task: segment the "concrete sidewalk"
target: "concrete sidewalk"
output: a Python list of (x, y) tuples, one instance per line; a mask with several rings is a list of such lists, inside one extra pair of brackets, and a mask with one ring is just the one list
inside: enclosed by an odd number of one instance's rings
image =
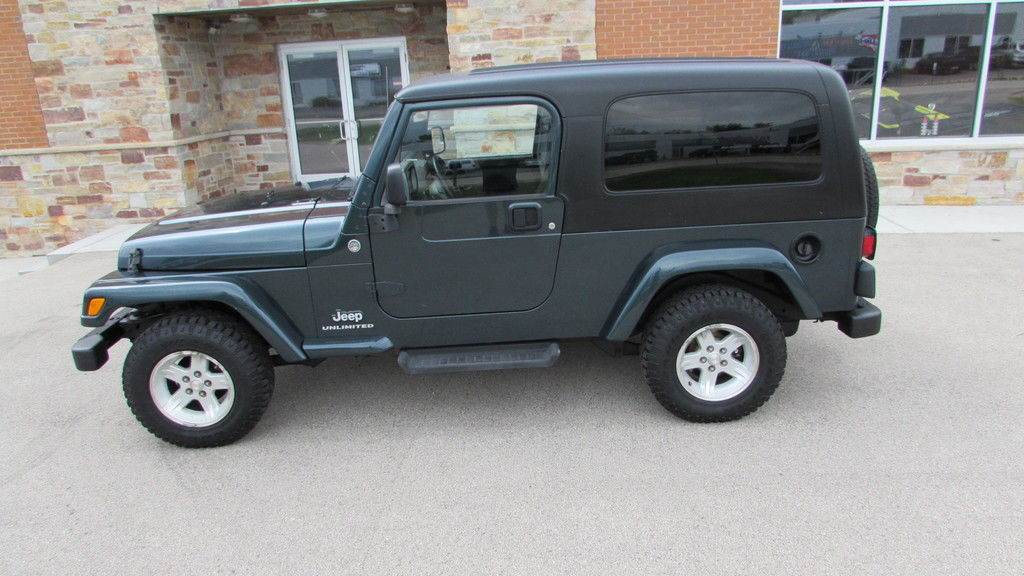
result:
[(116, 252), (122, 243), (139, 230), (146, 226), (145, 224), (122, 224), (111, 228), (60, 248), (47, 254), (46, 258), (49, 264), (55, 263), (74, 254), (94, 252)]
[(0, 281), (4, 281), (45, 268), (49, 263), (46, 256), (36, 256), (34, 257), (0, 258)]
[(877, 228), (880, 233), (1024, 233), (1024, 205), (1009, 205), (1007, 206), (973, 206), (969, 207), (949, 206), (884, 206), (880, 208), (879, 220)]

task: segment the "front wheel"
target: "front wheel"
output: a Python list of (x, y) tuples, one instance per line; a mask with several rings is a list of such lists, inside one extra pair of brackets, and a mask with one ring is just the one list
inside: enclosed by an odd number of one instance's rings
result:
[(680, 418), (697, 422), (716, 422), (738, 419), (756, 410), (773, 394), (783, 376), (786, 360), (785, 336), (779, 321), (765, 305), (746, 291), (728, 285), (706, 285), (688, 289), (672, 297), (661, 307), (648, 324), (641, 351), (641, 364), (648, 384), (658, 401), (668, 410)]
[(248, 325), (227, 314), (206, 310), (170, 314), (153, 323), (136, 338), (126, 359), (123, 371), (123, 391), (128, 404), (138, 420), (154, 435), (174, 445), (195, 448), (219, 446), (235, 442), (255, 426), (269, 403), (273, 388), (273, 369), (266, 344)]

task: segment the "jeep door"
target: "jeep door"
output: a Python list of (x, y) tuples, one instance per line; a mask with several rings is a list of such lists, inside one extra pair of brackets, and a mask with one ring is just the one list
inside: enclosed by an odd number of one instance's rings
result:
[(407, 105), (388, 154), (389, 162), (402, 165), (409, 185), (409, 201), (396, 216), (384, 215), (381, 203), (385, 178), (381, 178), (370, 226), (376, 294), (382, 310), (400, 318), (521, 311), (537, 307), (547, 299), (554, 283), (565, 203), (554, 193), (560, 136), (559, 116), (551, 105), (537, 98), (489, 98)]

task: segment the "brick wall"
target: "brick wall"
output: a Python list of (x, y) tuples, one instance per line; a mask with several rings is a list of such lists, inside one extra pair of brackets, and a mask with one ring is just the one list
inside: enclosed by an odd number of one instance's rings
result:
[(777, 55), (777, 43), (780, 5), (778, 0), (596, 0), (596, 22), (597, 54), (600, 59), (621, 58), (687, 56), (752, 56), (773, 57)]
[(0, 149), (44, 147), (48, 145), (48, 141), (38, 96), (36, 92), (32, 67), (22, 26), (20, 8), (17, 0), (0, 0)]

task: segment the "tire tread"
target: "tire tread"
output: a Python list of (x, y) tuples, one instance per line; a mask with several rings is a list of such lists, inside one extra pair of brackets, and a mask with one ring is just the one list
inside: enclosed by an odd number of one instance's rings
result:
[[(123, 366), (123, 393), (134, 416), (152, 434), (165, 441), (182, 447), (201, 448), (221, 446), (235, 442), (253, 429), (269, 405), (274, 387), (273, 367), (270, 360), (266, 343), (243, 321), (221, 311), (202, 309), (196, 309), (168, 314), (148, 326), (135, 340)], [(179, 339), (200, 339), (225, 349), (243, 369), (243, 373), (231, 375), (237, 386), (244, 381), (251, 399), (246, 413), (232, 426), (208, 435), (192, 434), (177, 434), (167, 430), (167, 425), (176, 426), (157, 413), (155, 422), (142, 406), (147, 402), (151, 403), (147, 387), (132, 385), (135, 378), (144, 378), (147, 383), (152, 366), (146, 366), (145, 349)]]
[(879, 213), (879, 206), (880, 200), (878, 182), (876, 173), (873, 162), (869, 153), (861, 146), (860, 150), (863, 168), (863, 173), (865, 193), (867, 206), (867, 212), (866, 221), (868, 226), (876, 227)]
[[(706, 423), (736, 420), (754, 412), (768, 400), (780, 383), (786, 363), (785, 338), (781, 324), (770, 310), (761, 301), (742, 289), (724, 284), (699, 285), (682, 291), (664, 302), (647, 325), (640, 354), (641, 366), (647, 383), (658, 402), (676, 416), (694, 422)], [(727, 410), (694, 410), (672, 397), (671, 387), (681, 387), (675, 374), (675, 362), (677, 351), (672, 345), (678, 338), (681, 330), (697, 318), (706, 317), (726, 307), (750, 318), (770, 332), (769, 342), (758, 342), (762, 361), (767, 368), (763, 375), (764, 382), (757, 387), (754, 394)], [(665, 376), (670, 370), (671, 376), (667, 383)]]

